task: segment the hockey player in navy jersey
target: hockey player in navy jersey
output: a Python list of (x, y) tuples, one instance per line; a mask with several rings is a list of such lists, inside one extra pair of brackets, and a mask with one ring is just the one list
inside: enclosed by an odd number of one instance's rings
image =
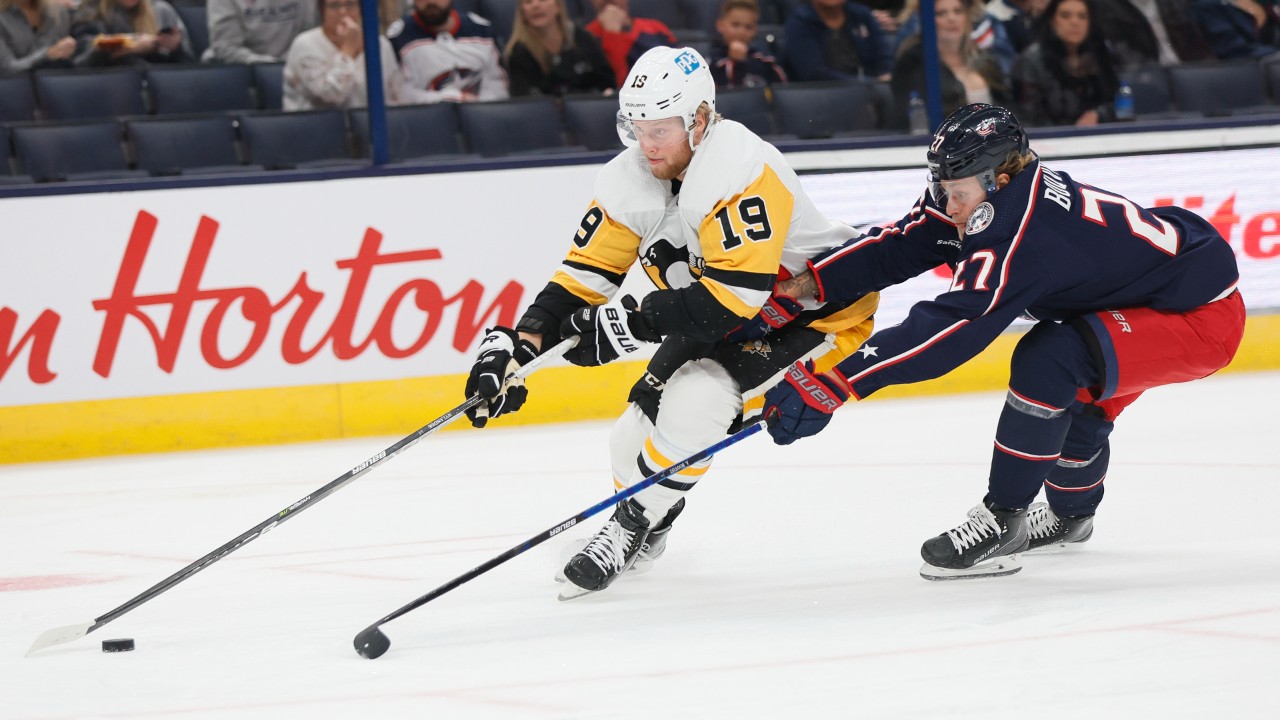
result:
[[(768, 303), (777, 278), (804, 271), (808, 261), (857, 234), (850, 227), (819, 214), (780, 152), (742, 125), (715, 113), (715, 86), (706, 60), (694, 49), (661, 47), (647, 51), (632, 68), (620, 92), (619, 132), (628, 147), (600, 170), (594, 192), (564, 261), (513, 328), (493, 327), (485, 337), (466, 385), (466, 394), (479, 393), (487, 402), (470, 414), (474, 425), (520, 408), (528, 394), (523, 385), (503, 385), (503, 376), (566, 336), (577, 335), (581, 343), (565, 356), (576, 365), (597, 366), (630, 355), (644, 342), (663, 342), (628, 397), (629, 403), (609, 437), (613, 486), (621, 490), (723, 439), (750, 403), (758, 409), (764, 389), (794, 361), (811, 358), (825, 371), (868, 338), (879, 296), (872, 292), (838, 303), (805, 302), (780, 311), (790, 320), (780, 331), (744, 338), (735, 333)], [(620, 503), (611, 520), (564, 565), (562, 600), (603, 589), (629, 570), (644, 570), (663, 552), (686, 497), (712, 464), (707, 458)], [(636, 263), (657, 288), (638, 303), (617, 295), (625, 275)]]
[(405, 77), (405, 101), (415, 103), (460, 102), (506, 100), (509, 96), (508, 81), (489, 22), (475, 14), (456, 10), (452, 0), (414, 0), (413, 11), (390, 26), (387, 35), (399, 58)]
[[(1039, 162), (1015, 116), (1003, 108), (974, 103), (951, 114), (938, 129), (927, 155), (931, 185), (906, 217), (810, 262), (810, 271), (778, 285), (781, 298), (834, 301), (885, 288), (946, 263), (954, 270), (950, 290), (933, 300), (917, 303), (902, 324), (876, 332), (858, 351), (825, 374), (799, 363), (766, 395), (765, 410), (773, 439), (781, 445), (820, 432), (836, 408), (888, 386), (940, 377), (975, 356), (1021, 315), (1039, 321), (1015, 346), (1006, 401), (997, 427), (987, 493), (962, 524), (924, 543), (922, 576), (929, 579), (1008, 574), (1021, 569), (1017, 552), (1089, 540), (1108, 465), (1110, 435), (1118, 414), (1149, 388), (1206, 377), (1229, 364), (1242, 338), (1245, 315), (1232, 248), (1207, 221), (1180, 207), (1141, 208), (1125, 197), (1084, 183)], [(1032, 504), (1043, 484), (1048, 502)]]

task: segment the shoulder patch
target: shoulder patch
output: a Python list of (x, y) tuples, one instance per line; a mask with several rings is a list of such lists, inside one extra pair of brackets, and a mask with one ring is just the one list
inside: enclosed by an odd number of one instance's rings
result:
[(994, 217), (994, 209), (990, 202), (983, 202), (976, 207), (969, 218), (965, 230), (966, 234), (976, 234), (986, 229), (991, 223)]

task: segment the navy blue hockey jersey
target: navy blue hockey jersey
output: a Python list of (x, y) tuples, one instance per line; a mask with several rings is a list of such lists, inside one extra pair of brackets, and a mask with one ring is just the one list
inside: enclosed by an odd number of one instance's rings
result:
[(824, 301), (838, 301), (888, 287), (945, 263), (955, 271), (950, 290), (933, 300), (917, 303), (903, 322), (874, 334), (861, 349), (838, 365), (860, 398), (883, 387), (940, 377), (975, 356), (1022, 314), (1038, 320), (1061, 320), (1103, 310), (1142, 307), (1178, 312), (1188, 311), (1231, 293), (1239, 278), (1233, 250), (1208, 222), (1185, 209), (1170, 207), (1143, 209), (1125, 197), (1079, 182), (1036, 161), (975, 209), (963, 234), (926, 192), (907, 216), (893, 225), (854, 239), (811, 262)]

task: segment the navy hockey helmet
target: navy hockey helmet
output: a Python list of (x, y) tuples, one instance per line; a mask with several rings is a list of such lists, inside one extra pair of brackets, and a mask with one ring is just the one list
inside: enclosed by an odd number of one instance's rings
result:
[(1026, 154), (1029, 150), (1027, 135), (1017, 119), (1007, 108), (979, 103), (962, 107), (948, 115), (937, 130), (927, 154), (927, 161), (930, 173), (930, 189), (936, 202), (945, 203), (939, 181), (960, 179), (977, 176), (987, 193), (995, 193), (997, 170), (1013, 154)]

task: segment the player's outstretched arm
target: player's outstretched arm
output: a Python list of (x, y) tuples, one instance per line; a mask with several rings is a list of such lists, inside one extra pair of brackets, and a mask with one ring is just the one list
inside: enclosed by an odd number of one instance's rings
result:
[(465, 386), (465, 394), (468, 398), (475, 392), (487, 401), (465, 411), (475, 428), (485, 427), (488, 419), (519, 410), (527, 398), (528, 392), (521, 379), (504, 382), (506, 377), (538, 355), (538, 346), (527, 336), (523, 337), (510, 328), (498, 326), (490, 329), (482, 342)]

